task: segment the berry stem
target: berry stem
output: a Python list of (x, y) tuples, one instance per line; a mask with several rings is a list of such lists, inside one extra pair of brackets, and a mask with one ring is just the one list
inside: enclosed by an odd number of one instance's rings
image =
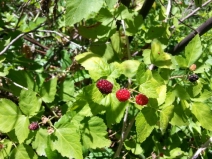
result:
[(128, 112), (129, 107), (127, 105), (126, 109), (123, 121), (122, 131), (121, 136), (120, 142), (116, 152), (114, 156), (114, 158), (119, 157), (123, 144), (126, 134), (125, 135), (125, 130), (127, 126), (127, 122)]
[(54, 115), (54, 117), (59, 118), (59, 116), (54, 112), (56, 111), (52, 111), (52, 112)]
[[(115, 158), (120, 156), (120, 153), (123, 146), (123, 143), (127, 135), (126, 132), (127, 124), (128, 126), (127, 122), (129, 107), (130, 106), (127, 106), (125, 111), (125, 115), (124, 116), (122, 129), (120, 142), (115, 154), (114, 157)], [(128, 59), (130, 59), (131, 58), (130, 49), (128, 37), (126, 34), (126, 28), (124, 20), (121, 20), (122, 26), (124, 31), (126, 42), (127, 51)], [(130, 88), (132, 80), (130, 79), (132, 78), (128, 78), (128, 88)]]
[(186, 75), (181, 75), (179, 76), (173, 76), (168, 79), (170, 79), (183, 78), (188, 76)]

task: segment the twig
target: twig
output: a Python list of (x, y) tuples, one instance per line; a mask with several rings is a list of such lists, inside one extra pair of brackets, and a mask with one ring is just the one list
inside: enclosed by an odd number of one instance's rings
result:
[(168, 19), (171, 11), (171, 0), (168, 0), (168, 3), (166, 13), (166, 17), (165, 21), (166, 23)]
[(42, 49), (48, 50), (49, 48), (41, 44), (36, 40), (33, 38), (29, 36), (24, 36), (24, 39), (38, 46), (44, 48)]
[(192, 159), (196, 159), (202, 151), (203, 151), (207, 148), (209, 147), (212, 142), (212, 137), (210, 137), (209, 140), (206, 141), (195, 153), (191, 158)]
[(121, 139), (118, 147), (114, 156), (114, 158), (119, 157), (123, 144), (124, 140), (126, 135), (125, 136), (125, 131), (127, 124), (128, 111), (129, 107), (127, 105), (126, 109), (123, 121), (122, 131), (121, 135)]
[(132, 127), (136, 117), (138, 113), (130, 120), (130, 123), (129, 121), (128, 126), (125, 133), (124, 139), (126, 139)]
[(170, 79), (183, 78), (187, 76), (188, 75), (180, 75), (178, 76), (173, 76), (168, 79)]
[(59, 36), (64, 38), (67, 42), (68, 41), (70, 40), (64, 36), (60, 33), (56, 31), (48, 30), (38, 30), (36, 31), (40, 32), (53, 33), (59, 35)]
[[(17, 23), (15, 27), (16, 30), (21, 20), (21, 18), (23, 14), (24, 9), (28, 4), (31, 0), (29, 0), (20, 8), (22, 8), (20, 16)], [(19, 9), (18, 10), (19, 12)]]
[(27, 34), (36, 30), (44, 25), (46, 23), (43, 23), (41, 24), (34, 29), (30, 31), (23, 33), (22, 33), (19, 35), (8, 44), (0, 53), (0, 55), (1, 55), (7, 51), (12, 44), (25, 35), (27, 35)]
[(82, 48), (83, 46), (80, 45), (71, 41), (66, 37), (62, 34), (56, 31), (48, 30), (38, 30), (36, 31), (41, 32), (52, 33), (56, 34), (61, 37), (65, 39), (66, 41), (71, 43), (78, 47), (78, 48)]
[(130, 54), (130, 50), (128, 36), (126, 34), (126, 28), (124, 20), (121, 20), (121, 21), (125, 35), (125, 37), (127, 48), (127, 52), (128, 58), (129, 60), (131, 55)]
[(2, 78), (6, 78), (4, 79), (8, 80), (13, 84), (18, 87), (23, 89), (27, 90), (29, 89), (17, 83), (12, 81), (11, 79), (4, 77)]
[[(184, 21), (193, 15), (203, 7), (204, 7), (209, 4), (212, 0), (208, 0), (208, 1), (204, 3), (201, 7), (199, 7), (194, 10), (189, 14), (183, 18), (179, 20), (178, 24), (182, 23)], [(175, 28), (174, 24), (173, 26), (169, 27), (172, 29)]]
[(1, 55), (8, 50), (11, 45), (20, 38), (24, 36), (26, 33), (23, 33), (19, 35), (8, 44), (0, 53), (0, 55)]

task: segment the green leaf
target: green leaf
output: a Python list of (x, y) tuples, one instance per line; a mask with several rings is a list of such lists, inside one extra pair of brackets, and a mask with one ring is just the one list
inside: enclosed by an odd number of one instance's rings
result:
[(117, 2), (117, 0), (106, 0), (106, 3), (108, 7), (112, 9)]
[(184, 58), (180, 55), (176, 56), (174, 56), (174, 57), (176, 61), (180, 68), (181, 67), (182, 68), (186, 68), (187, 67), (187, 63), (185, 58)]
[(146, 108), (143, 108), (141, 113), (139, 113), (136, 117), (136, 123), (135, 121), (137, 135), (138, 141), (139, 142), (141, 143), (146, 140), (146, 139), (151, 133), (154, 128), (155, 124), (156, 126), (157, 120), (157, 116), (155, 110), (149, 107), (144, 107)]
[(197, 95), (201, 93), (203, 86), (201, 82), (197, 81), (193, 86), (192, 84), (189, 88), (188, 86), (187, 92), (188, 91), (192, 97), (196, 97)]
[(188, 124), (188, 119), (185, 113), (185, 112), (187, 109), (184, 104), (180, 103), (181, 104), (175, 104), (174, 107), (174, 113), (172, 118), (170, 122), (172, 125), (181, 126), (189, 125)]
[(194, 0), (196, 8), (197, 7), (202, 7), (202, 2), (204, 1), (200, 0)]
[(29, 134), (29, 129), (28, 127), (30, 123), (29, 122), (29, 118), (23, 115), (20, 115), (15, 125), (15, 135), (16, 135), (18, 140), (20, 144), (23, 143), (28, 136)]
[(84, 37), (93, 39), (93, 40), (97, 38), (105, 41), (107, 39), (112, 35), (115, 33), (116, 29), (115, 21), (112, 21), (111, 24), (104, 25), (101, 23), (96, 24), (98, 25), (88, 27), (86, 26), (79, 26), (78, 29), (79, 33)]
[(193, 102), (192, 108), (192, 112), (200, 123), (202, 127), (208, 130), (212, 131), (212, 127), (211, 123), (212, 119), (212, 112), (210, 106), (207, 105), (207, 104), (200, 102), (195, 102), (194, 104)]
[(183, 87), (179, 85), (177, 85), (174, 89), (173, 91), (176, 97), (180, 97), (178, 98), (185, 100), (183, 99), (188, 99), (191, 97), (189, 95)]
[(158, 94), (158, 99), (157, 97), (158, 105), (159, 105), (163, 104), (165, 101), (166, 97), (166, 93), (167, 89), (166, 85), (163, 85), (159, 86), (156, 90)]
[(70, 78), (66, 78), (61, 84), (60, 82), (58, 93), (59, 97), (64, 101), (69, 101), (74, 99), (74, 90), (75, 92), (74, 84), (74, 80)]
[(121, 40), (121, 36), (119, 32), (120, 31), (116, 31), (116, 33), (112, 35), (110, 39), (111, 39), (111, 43), (114, 50), (117, 55), (119, 55), (120, 58), (122, 54), (121, 46), (122, 48), (121, 44), (122, 46)]
[(49, 135), (46, 129), (40, 128), (39, 129), (36, 134), (35, 139), (32, 143), (32, 144), (33, 149), (35, 149), (38, 155), (41, 156), (46, 156), (46, 151), (45, 153), (47, 146), (48, 148), (48, 137)]
[(129, 18), (125, 20), (126, 26), (127, 24), (126, 30), (126, 34), (127, 36), (131, 36), (135, 34), (141, 29), (143, 22), (143, 18), (142, 16), (138, 14), (139, 15), (134, 15), (133, 18)]
[(73, 124), (70, 124), (70, 123), (66, 116), (63, 116), (59, 121), (55, 123), (55, 130), (54, 134), (51, 134), (51, 144), (52, 150), (57, 150), (62, 156), (70, 158), (83, 159), (82, 152), (82, 147), (80, 141), (80, 135), (76, 128)]
[(187, 65), (187, 67), (189, 67), (197, 61), (200, 57), (202, 53), (202, 48), (201, 41), (198, 33), (189, 43), (185, 48), (185, 53)]
[(152, 76), (152, 71), (151, 70), (147, 70), (147, 71), (143, 73), (141, 72), (141, 75), (138, 75), (138, 73), (140, 73), (139, 69), (137, 73), (137, 80), (138, 84), (142, 84), (154, 78)]
[(200, 95), (198, 98), (191, 98), (192, 101), (197, 102), (203, 102), (208, 99), (212, 96), (212, 92), (207, 90), (203, 90), (205, 91), (201, 94)]
[(114, 21), (112, 12), (107, 8), (101, 8), (101, 10), (99, 11), (97, 16), (96, 19), (98, 22), (102, 22), (100, 23), (104, 25), (108, 25), (112, 24), (113, 20)]
[(161, 106), (163, 107), (172, 105), (175, 100), (175, 96), (174, 92), (170, 91), (172, 92), (168, 92), (166, 96), (165, 103)]
[(159, 67), (165, 68), (169, 68), (171, 65), (172, 64), (171, 59), (171, 55), (168, 54), (163, 51), (162, 46), (160, 42), (158, 40), (154, 39), (151, 44), (151, 52), (150, 57), (152, 64), (153, 64)]
[(50, 103), (54, 100), (57, 89), (56, 90), (57, 84), (57, 78), (54, 78), (49, 81), (48, 82), (44, 82), (40, 91), (40, 95), (43, 101), (47, 103)]
[(93, 43), (90, 48), (91, 52), (93, 52), (95, 54), (100, 56), (108, 61), (113, 60), (114, 58), (114, 52), (111, 44), (109, 43), (104, 44), (106, 43), (95, 42), (97, 43)]
[(21, 25), (21, 29), (23, 32), (27, 32), (36, 28), (41, 24), (46, 21), (46, 17), (39, 17), (35, 20), (37, 21), (30, 21), (26, 24), (28, 25)]
[(95, 84), (91, 84), (93, 85), (89, 85), (83, 88), (82, 92), (76, 97), (76, 102), (73, 103), (72, 110), (79, 112), (79, 114), (83, 115), (84, 116), (88, 116), (95, 115), (99, 113), (104, 110), (105, 110), (105, 108), (102, 104), (101, 106), (101, 101), (103, 97), (103, 96), (96, 86)]
[(173, 115), (174, 106), (172, 105), (170, 106), (168, 106), (164, 108), (160, 111), (160, 128), (163, 134), (165, 133), (166, 129), (168, 126), (168, 124)]
[(140, 144), (138, 143), (135, 142), (137, 141), (130, 139), (132, 140), (125, 140), (124, 145), (127, 150), (131, 150), (132, 153), (135, 154), (139, 155), (140, 154), (144, 152), (143, 149), (142, 149)]
[[(11, 79), (11, 80), (17, 84), (22, 86), (31, 90), (36, 90), (36, 86), (37, 87), (32, 74), (26, 71), (18, 71), (10, 70), (9, 75), (7, 77)], [(9, 88), (12, 92), (13, 93), (18, 96), (19, 96), (22, 89), (22, 88), (19, 87), (13, 83), (13, 84), (10, 85)]]
[(137, 71), (136, 76), (136, 80), (140, 85), (142, 83), (141, 79), (144, 75), (146, 72), (146, 65), (144, 63), (140, 63), (140, 64)]
[(166, 31), (166, 27), (160, 26), (152, 26), (152, 28), (151, 26), (146, 34), (146, 38), (148, 39), (152, 39), (161, 37), (165, 32)]
[(10, 100), (1, 98), (0, 101), (0, 131), (4, 133), (6, 133), (12, 130), (14, 127), (19, 117), (20, 113), (19, 109), (16, 105), (16, 104), (11, 101)]
[(18, 145), (16, 148), (13, 149), (13, 150), (10, 157), (12, 159), (38, 159), (38, 157), (34, 151), (30, 146), (23, 144)]
[(107, 147), (109, 147), (111, 143), (110, 140), (106, 139), (105, 137), (107, 134), (107, 128), (102, 119), (98, 117), (92, 117), (89, 121), (85, 122), (83, 122), (82, 136), (83, 144), (86, 149), (92, 148), (93, 149)]
[(135, 76), (137, 71), (140, 64), (140, 62), (136, 60), (125, 60), (125, 61), (121, 63), (121, 67), (123, 72), (121, 73), (123, 74), (127, 77), (131, 78), (131, 77)]
[(101, 9), (104, 1), (100, 0), (91, 0), (87, 1), (83, 0), (68, 0), (66, 6), (66, 26), (69, 26), (81, 21), (83, 19), (87, 19), (91, 14), (96, 13)]
[(150, 57), (151, 53), (151, 50), (150, 49), (146, 49), (142, 51), (144, 52), (142, 54), (144, 62), (146, 65), (152, 64), (151, 63)]
[(117, 20), (132, 19), (133, 19), (134, 14), (129, 11), (129, 10), (125, 5), (121, 4), (119, 6), (115, 11), (115, 16)]
[(106, 61), (107, 60), (105, 60), (101, 58), (97, 55), (90, 52), (85, 52), (87, 53), (80, 54), (75, 57), (76, 60), (84, 67), (85, 67), (86, 70), (88, 70), (92, 79), (97, 80), (101, 77), (106, 76), (108, 76), (110, 73), (110, 68)]
[(24, 90), (24, 88), (21, 92), (20, 96), (19, 105), (21, 110), (25, 115), (29, 116), (33, 116), (37, 114), (40, 109), (41, 105), (41, 101), (39, 101), (38, 97), (37, 99), (36, 93), (30, 90)]
[(63, 50), (60, 52), (61, 56), (61, 62), (60, 60), (61, 69), (65, 70), (66, 69), (72, 64), (72, 61), (70, 57), (70, 53), (66, 50)]
[(12, 145), (13, 147), (13, 142), (5, 138), (1, 140), (0, 143), (1, 147), (3, 144), (4, 148), (0, 150), (0, 157), (1, 159), (5, 159), (9, 158), (9, 156), (11, 151)]
[(122, 102), (118, 101), (118, 99), (116, 97), (115, 93), (111, 93), (103, 100), (105, 101), (105, 105), (107, 105), (106, 112), (106, 117), (108, 126), (109, 125), (113, 124), (118, 123), (120, 122), (124, 114), (125, 109), (128, 103), (129, 102)]
[(159, 96), (158, 91), (157, 93), (157, 89), (160, 85), (157, 81), (152, 78), (152, 79), (147, 81), (139, 86), (139, 92), (142, 92), (143, 95), (144, 93), (147, 97), (152, 98), (158, 98)]

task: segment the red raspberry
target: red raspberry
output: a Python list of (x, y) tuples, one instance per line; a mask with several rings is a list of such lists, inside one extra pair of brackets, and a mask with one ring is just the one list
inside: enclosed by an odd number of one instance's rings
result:
[(128, 100), (130, 97), (130, 93), (127, 89), (123, 88), (125, 89), (121, 89), (116, 92), (116, 96), (117, 98), (120, 102), (124, 102)]
[(148, 99), (145, 95), (141, 94), (139, 94), (135, 97), (136, 99), (136, 103), (139, 105), (146, 105), (148, 103)]
[(38, 122), (33, 122), (27, 127), (31, 130), (35, 130), (39, 128)]
[(99, 90), (102, 94), (107, 94), (111, 93), (113, 88), (113, 84), (110, 82), (104, 79), (100, 79), (97, 83), (96, 85)]

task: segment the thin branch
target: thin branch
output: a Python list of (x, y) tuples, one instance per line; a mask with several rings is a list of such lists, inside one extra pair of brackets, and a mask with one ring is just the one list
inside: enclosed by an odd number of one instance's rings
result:
[(62, 34), (56, 31), (48, 30), (38, 30), (36, 31), (41, 32), (52, 33), (56, 34), (61, 37), (65, 39), (66, 41), (71, 43), (78, 47), (78, 48), (82, 48), (83, 46), (80, 45), (71, 41), (66, 37)]
[(0, 53), (0, 55), (1, 55), (7, 51), (12, 44), (25, 35), (27, 34), (25, 33), (23, 33), (19, 35), (8, 44)]
[(126, 34), (126, 28), (124, 20), (121, 20), (121, 21), (125, 35), (125, 38), (127, 47), (127, 51), (128, 59), (130, 59), (131, 58), (130, 49), (128, 37)]
[[(189, 14), (183, 18), (179, 20), (178, 24), (182, 23), (184, 21), (193, 15), (203, 7), (204, 7), (209, 4), (212, 0), (208, 0), (208, 1), (204, 3), (201, 7), (199, 7), (194, 10)], [(173, 29), (175, 28), (175, 27), (174, 25), (169, 28)]]
[(24, 9), (29, 3), (31, 0), (29, 0), (20, 8), (22, 8), (21, 13), (19, 17), (18, 21), (15, 27), (16, 30), (21, 20), (22, 14), (23, 16)]
[[(114, 156), (114, 158), (119, 157), (120, 155), (121, 150), (123, 146), (124, 141), (127, 135), (126, 134), (127, 124), (128, 126), (127, 122), (129, 107), (128, 105), (126, 108), (124, 117), (123, 122), (122, 130), (121, 135), (121, 139), (118, 147)], [(129, 44), (128, 36), (126, 34), (126, 29), (124, 20), (121, 20), (121, 21), (125, 35), (126, 41), (127, 51), (128, 59), (130, 59), (131, 58)], [(128, 86), (129, 88), (131, 84), (131, 80), (129, 77), (128, 79)]]
[(53, 33), (58, 35), (58, 36), (62, 37), (67, 41), (69, 41), (69, 39), (65, 37), (65, 36), (60, 33), (56, 31), (48, 30), (38, 30), (36, 31), (40, 32)]
[(8, 44), (0, 53), (0, 55), (1, 55), (7, 51), (12, 44), (25, 35), (27, 35), (27, 34), (36, 30), (44, 25), (46, 23), (43, 23), (41, 24), (34, 29), (30, 31), (23, 33), (22, 33), (19, 35)]
[(184, 78), (188, 75), (180, 75), (178, 76), (173, 76), (168, 79), (170, 79), (183, 78)]
[(26, 35), (25, 37), (24, 35), (24, 39), (38, 46), (44, 48), (42, 49), (48, 50), (49, 48), (39, 43), (38, 41), (31, 37)]
[(126, 134), (125, 136), (125, 130), (127, 126), (127, 122), (128, 112), (129, 107), (127, 105), (126, 109), (123, 121), (122, 131), (121, 135), (121, 139), (118, 147), (114, 156), (114, 158), (119, 157), (123, 144), (123, 143), (125, 139)]
[(195, 30), (197, 31), (194, 31), (191, 33), (179, 43), (175, 46), (173, 50), (167, 51), (169, 52), (173, 55), (176, 55), (177, 54), (184, 49), (187, 44), (194, 38), (197, 33), (201, 36), (202, 35), (208, 31), (212, 28), (212, 17), (210, 18), (204, 23)]
[(195, 153), (191, 158), (192, 159), (196, 159), (202, 151), (203, 151), (207, 148), (209, 147), (212, 142), (212, 137), (210, 137), (209, 140), (206, 141)]
[(168, 0), (168, 3), (166, 13), (166, 17), (165, 21), (166, 23), (168, 19), (171, 11), (171, 7), (172, 3), (171, 5), (171, 0)]
[(124, 139), (126, 139), (134, 123), (136, 117), (138, 113), (130, 120), (129, 124), (128, 122), (127, 130), (126, 128)]

